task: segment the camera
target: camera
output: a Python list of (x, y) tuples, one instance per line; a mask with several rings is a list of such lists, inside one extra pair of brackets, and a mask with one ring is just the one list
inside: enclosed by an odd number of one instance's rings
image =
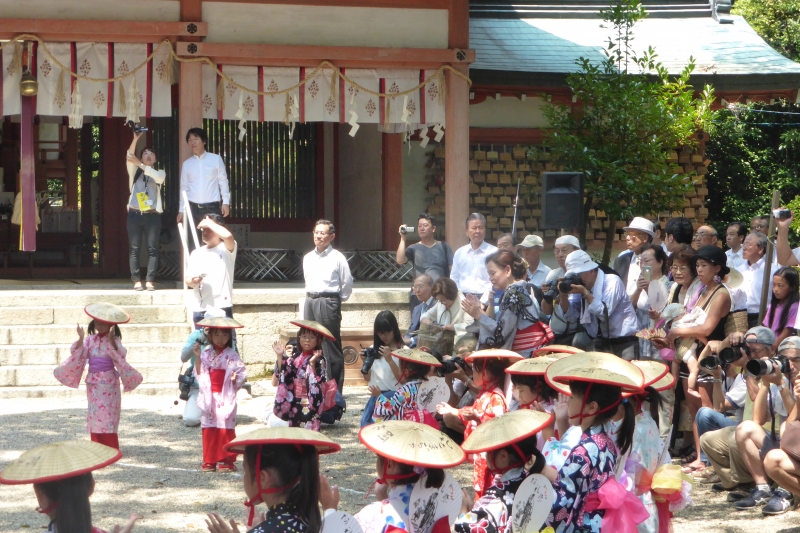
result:
[(730, 364), (737, 360), (741, 357), (741, 351), (748, 357), (751, 355), (749, 346), (745, 343), (735, 345), (722, 349), (718, 355), (722, 363)]
[(374, 345), (364, 349), (363, 354), (365, 358), (361, 370), (361, 374), (365, 375), (369, 373), (376, 359), (381, 358), (379, 351)]
[(179, 374), (178, 380), (180, 393), (179, 398), (183, 401), (188, 401), (191, 388), (194, 381), (193, 372), (193, 368), (191, 365), (183, 374)]
[(135, 134), (139, 134), (148, 131), (148, 128), (137, 124), (134, 121), (130, 120), (125, 124), (129, 127), (132, 128)]
[(562, 280), (558, 285), (558, 290), (562, 293), (567, 293), (571, 291), (573, 285), (583, 286), (584, 284), (578, 273), (577, 275), (576, 273), (565, 275)]
[[(699, 366), (707, 370), (713, 370), (722, 365), (721, 359), (716, 356), (712, 355), (706, 357), (699, 361)], [(724, 365), (727, 366), (727, 363)]]
[(787, 219), (791, 217), (792, 215), (791, 211), (787, 209), (776, 209), (774, 210), (773, 211), (773, 215), (775, 219)]
[(780, 355), (770, 359), (758, 359), (749, 361), (746, 365), (746, 370), (755, 376), (759, 377), (773, 373), (776, 368), (780, 370), (781, 373), (790, 373), (790, 364), (787, 358)]
[(400, 228), (400, 232), (403, 234), (414, 233), (416, 232), (416, 228), (412, 227), (413, 226), (402, 225)]
[(464, 359), (460, 357), (454, 357), (447, 360), (443, 360), (440, 367), (436, 370), (439, 377), (443, 377), (456, 371), (458, 367), (466, 371), (468, 366)]

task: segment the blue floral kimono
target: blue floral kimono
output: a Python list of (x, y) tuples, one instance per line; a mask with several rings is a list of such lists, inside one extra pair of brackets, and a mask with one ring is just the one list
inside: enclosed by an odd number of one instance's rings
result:
[(504, 473), (502, 477), (486, 490), (485, 494), (477, 501), (469, 512), (458, 517), (454, 525), (455, 533), (511, 533), (511, 525), (512, 508), (516, 492), (521, 484), (527, 477), (527, 472), (520, 466)]
[(580, 442), (569, 454), (553, 485), (556, 492), (556, 500), (546, 522), (546, 526), (551, 526), (558, 533), (600, 533), (604, 510), (589, 512), (584, 510), (588, 494), (597, 491), (609, 478), (614, 478), (617, 458), (616, 447), (601, 425), (592, 427), (581, 435)]
[(409, 503), (414, 483), (400, 485), (390, 488), (387, 499), (369, 504), (356, 514), (355, 518), (361, 527), (364, 533), (383, 533), (389, 525), (408, 531)]

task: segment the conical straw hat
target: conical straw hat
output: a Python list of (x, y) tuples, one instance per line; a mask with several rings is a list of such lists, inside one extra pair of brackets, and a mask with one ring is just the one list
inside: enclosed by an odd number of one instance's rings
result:
[(435, 357), (429, 353), (421, 350), (405, 348), (394, 351), (390, 354), (400, 359), (414, 363), (435, 367), (443, 366)]
[(544, 355), (556, 353), (563, 353), (572, 354), (576, 353), (583, 352), (583, 350), (572, 346), (566, 345), (549, 345), (538, 349), (533, 352), (533, 357), (538, 357)]
[(84, 308), (85, 313), (96, 320), (112, 324), (123, 324), (129, 322), (131, 319), (130, 315), (123, 309), (117, 305), (101, 302), (90, 304)]
[(206, 318), (196, 323), (197, 326), (215, 329), (234, 329), (243, 328), (243, 325), (234, 319), (227, 317), (217, 317), (213, 318)]
[(547, 355), (535, 357), (518, 361), (509, 367), (505, 369), (505, 373), (519, 375), (544, 375), (547, 367), (555, 361), (572, 355), (573, 354), (553, 352)]
[(509, 350), (499, 349), (485, 349), (474, 352), (466, 358), (467, 362), (471, 363), (476, 359), (484, 358), (485, 359), (495, 358), (502, 359), (507, 359), (512, 362), (523, 359), (523, 357), (517, 353)]
[(631, 361), (631, 363), (638, 367), (644, 373), (644, 387), (648, 387), (657, 382), (669, 372), (669, 367), (665, 364), (661, 362), (649, 360), (638, 360), (636, 361)]
[(669, 372), (652, 384), (650, 386), (654, 389), (659, 392), (664, 391), (675, 387), (676, 379), (672, 373)]
[(19, 458), (7, 465), (0, 475), (0, 484), (22, 484), (50, 482), (77, 476), (102, 468), (119, 460), (123, 456), (119, 450), (88, 440), (68, 440), (44, 445), (25, 452)]
[(526, 409), (519, 409), (491, 419), (479, 425), (462, 444), (462, 449), (467, 453), (476, 453), (495, 450), (507, 446), (536, 434), (544, 427), (552, 423), (555, 415), (538, 411)]
[(434, 468), (449, 468), (462, 463), (465, 458), (464, 451), (445, 434), (425, 424), (410, 421), (390, 420), (366, 426), (359, 431), (359, 438), (366, 447), (380, 456), (398, 461), (405, 464)]
[(601, 352), (584, 352), (557, 360), (548, 367), (545, 374), (546, 382), (557, 390), (562, 391), (556, 384), (568, 384), (571, 380), (622, 387), (624, 392), (642, 393), (644, 381), (644, 374), (639, 368), (615, 355)]
[(332, 333), (325, 327), (319, 323), (315, 321), (307, 320), (295, 320), (290, 322), (290, 324), (303, 328), (309, 329), (316, 332), (320, 333), (322, 336), (334, 341), (336, 340)]
[(226, 451), (237, 454), (244, 453), (246, 446), (269, 444), (293, 444), (314, 446), (319, 454), (325, 454), (339, 451), (341, 446), (322, 433), (298, 427), (272, 427), (259, 429), (238, 437), (223, 447)]

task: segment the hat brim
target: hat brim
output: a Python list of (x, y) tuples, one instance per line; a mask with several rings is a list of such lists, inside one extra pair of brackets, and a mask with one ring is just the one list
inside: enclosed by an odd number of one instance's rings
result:
[(538, 349), (533, 352), (533, 357), (539, 357), (539, 356), (557, 353), (573, 354), (585, 351), (572, 346), (566, 345), (549, 345)]
[(648, 387), (659, 381), (662, 377), (669, 373), (669, 368), (665, 363), (649, 360), (637, 360), (630, 362), (639, 368), (643, 372), (644, 378), (643, 387)]
[(112, 304), (102, 302), (85, 305), (84, 311), (87, 315), (96, 320), (111, 324), (123, 324), (127, 323), (132, 319), (129, 313), (120, 307)]
[(623, 227), (623, 231), (627, 232), (630, 231), (635, 231), (647, 234), (648, 235), (652, 238), (656, 237), (655, 236), (655, 232), (653, 231), (631, 226), (625, 226), (627, 227)]
[(642, 393), (644, 386), (644, 375), (641, 369), (631, 363), (611, 354), (599, 352), (584, 352), (560, 359), (549, 365), (545, 374), (545, 381), (556, 390), (562, 391), (563, 387), (558, 387), (554, 384), (562, 384), (567, 385), (571, 381), (578, 381), (620, 387), (624, 392)]
[(330, 331), (321, 324), (315, 321), (305, 320), (294, 320), (289, 323), (297, 327), (309, 329), (316, 332), (320, 334), (324, 337), (335, 342), (337, 340)]
[(483, 350), (475, 351), (465, 359), (467, 363), (471, 363), (478, 359), (491, 359), (489, 358), (507, 359), (511, 361), (518, 361), (524, 359), (522, 356), (517, 353), (510, 350), (498, 349), (485, 349)]
[(432, 355), (424, 351), (408, 348), (404, 348), (391, 352), (392, 355), (402, 360), (414, 363), (434, 367), (440, 367), (443, 365)]
[(370, 450), (380, 456), (406, 464), (431, 468), (449, 468), (459, 465), (465, 460), (466, 456), (463, 450), (445, 434), (425, 424), (415, 422), (399, 420), (389, 420), (366, 426), (358, 432), (359, 440)]
[(227, 317), (216, 317), (214, 318), (206, 318), (196, 323), (197, 326), (206, 328), (219, 329), (239, 329), (244, 327), (242, 324), (234, 319)]
[(0, 472), (0, 483), (12, 485), (51, 482), (78, 476), (103, 468), (119, 460), (123, 456), (120, 451), (102, 444), (86, 440), (71, 440), (49, 444), (24, 452), (17, 460), (13, 461)]
[(319, 455), (337, 452), (341, 450), (340, 445), (321, 433), (298, 427), (273, 427), (259, 429), (248, 433), (237, 438), (223, 446), (223, 450), (236, 454), (244, 453), (246, 447), (270, 444), (276, 444), (307, 445), (315, 447)]
[(509, 367), (505, 369), (505, 373), (513, 375), (530, 375), (537, 376), (544, 375), (547, 367), (554, 362), (564, 357), (568, 357), (572, 355), (567, 353), (552, 353), (545, 356), (541, 356), (528, 359), (524, 359), (516, 362)]
[(744, 281), (743, 276), (741, 272), (734, 268), (728, 272), (723, 281), (723, 284), (730, 288), (735, 289), (740, 287)]
[(652, 388), (658, 392), (668, 390), (674, 387), (677, 381), (673, 374), (670, 372), (664, 375), (664, 376), (654, 383), (650, 385)]
[(579, 274), (592, 271), (598, 269), (599, 265), (592, 261), (591, 262), (578, 266), (572, 269), (566, 271), (564, 275), (565, 276), (572, 274)]
[(519, 409), (491, 419), (481, 424), (466, 438), (461, 447), (467, 453), (477, 453), (499, 449), (533, 436), (554, 421), (554, 414), (526, 409)]

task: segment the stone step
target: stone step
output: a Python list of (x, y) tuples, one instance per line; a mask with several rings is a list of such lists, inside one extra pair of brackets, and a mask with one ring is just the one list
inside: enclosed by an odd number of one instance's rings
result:
[(172, 289), (149, 292), (94, 290), (61, 290), (57, 291), (31, 290), (14, 291), (8, 290), (2, 292), (2, 303), (4, 307), (45, 307), (55, 305), (66, 307), (83, 307), (91, 303), (104, 302), (122, 306), (145, 306), (184, 305), (184, 291)]
[[(54, 366), (46, 365), (12, 365), (0, 367), (0, 387), (23, 387), (46, 386), (62, 386), (53, 375)], [(179, 359), (173, 363), (152, 363), (134, 366), (143, 375), (143, 384), (173, 384), (177, 389), (177, 378), (181, 368), (181, 363)]]
[[(86, 314), (83, 306), (66, 307), (62, 306), (31, 306), (27, 307), (0, 307), (0, 324), (11, 326), (18, 325), (83, 324), (87, 324), (90, 319)], [(130, 324), (178, 323), (186, 321), (186, 311), (183, 305), (124, 305), (122, 306), (131, 316)]]
[[(64, 362), (70, 355), (71, 344), (45, 345), (32, 345), (8, 345), (0, 346), (0, 367), (15, 365), (45, 365), (53, 367)], [(155, 363), (169, 363), (180, 360), (180, 353), (185, 343), (160, 343), (156, 344), (138, 343), (123, 343), (127, 350), (127, 360), (131, 365)]]
[[(60, 384), (57, 386), (37, 386), (15, 387), (0, 387), (0, 399), (14, 399), (35, 398), (62, 399), (86, 398), (86, 391), (84, 383), (77, 389), (73, 389)], [(172, 401), (165, 398), (173, 395), (176, 402), (179, 394), (177, 382), (173, 384), (167, 383), (149, 384), (143, 383), (131, 393), (123, 393), (123, 395), (134, 394), (164, 396), (166, 401)]]
[[(54, 345), (71, 343), (77, 340), (76, 325), (7, 326), (0, 326), (0, 345)], [(134, 343), (184, 343), (192, 329), (185, 323), (165, 323), (163, 324), (128, 324), (121, 326), (123, 344)]]

